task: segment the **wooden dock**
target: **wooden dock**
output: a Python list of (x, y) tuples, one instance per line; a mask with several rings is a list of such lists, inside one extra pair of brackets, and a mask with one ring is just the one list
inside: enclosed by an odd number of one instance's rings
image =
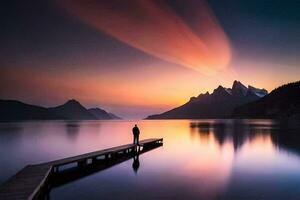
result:
[[(49, 180), (52, 176), (57, 177), (64, 166), (75, 164), (78, 168), (91, 166), (102, 161), (107, 162), (121, 158), (127, 155), (127, 156), (137, 151), (137, 149), (141, 150), (153, 147), (153, 146), (162, 145), (164, 139), (161, 138), (157, 139), (152, 139), (140, 140), (139, 145), (129, 144), (84, 154), (72, 157), (62, 159), (50, 162), (33, 165), (29, 165), (24, 168), (6, 182), (0, 187), (0, 200), (28, 200), (37, 199), (41, 196), (44, 191), (50, 189)], [(51, 180), (54, 182), (56, 180)]]

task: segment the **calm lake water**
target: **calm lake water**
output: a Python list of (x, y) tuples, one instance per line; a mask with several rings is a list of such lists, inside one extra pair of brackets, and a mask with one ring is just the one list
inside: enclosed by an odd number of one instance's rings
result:
[(26, 165), (44, 162), (132, 142), (131, 128), (137, 122), (141, 131), (140, 139), (164, 137), (164, 145), (139, 156), (139, 168), (135, 171), (132, 166), (133, 158), (112, 167), (52, 189), (49, 195), (51, 199), (173, 199), (252, 199), (300, 199), (300, 131), (292, 130), (268, 120), (245, 120), (241, 121), (227, 120), (164, 120), (160, 121), (42, 121), (7, 123), (0, 123), (0, 184)]

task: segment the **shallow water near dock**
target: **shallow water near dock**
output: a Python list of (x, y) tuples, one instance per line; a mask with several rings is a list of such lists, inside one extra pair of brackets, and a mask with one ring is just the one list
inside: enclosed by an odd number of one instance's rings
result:
[(300, 199), (300, 132), (278, 124), (270, 120), (152, 120), (131, 121), (116, 121), (35, 121), (0, 123), (0, 183), (2, 183), (26, 165), (40, 163), (125, 144), (132, 142), (131, 128), (137, 123), (141, 132), (140, 139), (157, 138), (164, 138), (163, 146), (140, 155), (138, 168), (133, 166), (133, 158), (112, 167), (92, 174), (52, 189), (49, 194), (50, 199), (170, 199)]

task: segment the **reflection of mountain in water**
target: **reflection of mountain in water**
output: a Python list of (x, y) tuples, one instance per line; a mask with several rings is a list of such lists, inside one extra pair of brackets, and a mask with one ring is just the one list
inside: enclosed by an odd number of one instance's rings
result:
[(1, 123), (0, 126), (0, 134), (9, 134), (18, 133), (22, 131), (23, 129), (23, 128), (22, 124), (18, 123)]
[(249, 131), (245, 131), (244, 126), (243, 124), (240, 124), (236, 122), (233, 124), (229, 124), (226, 122), (220, 122), (217, 121), (213, 122), (201, 122), (191, 123), (191, 126), (190, 124), (191, 129), (197, 129), (199, 134), (202, 136), (210, 137), (209, 136), (211, 133), (220, 146), (223, 146), (226, 141), (227, 141), (231, 142), (235, 150), (237, 150), (240, 148), (247, 138), (246, 136), (248, 132)]
[(278, 129), (274, 130), (271, 136), (272, 141), (274, 145), (275, 145), (280, 149), (286, 150), (289, 151), (296, 153), (300, 156), (300, 134), (299, 136), (300, 130), (298, 129), (290, 129), (286, 127), (281, 127)]
[(236, 152), (247, 142), (250, 142), (256, 138), (260, 136), (271, 137), (273, 144), (279, 147), (290, 151), (291, 150), (300, 153), (300, 135), (296, 133), (300, 131), (289, 129), (283, 126), (279, 126), (272, 121), (264, 120), (253, 120), (249, 121), (245, 120), (226, 120), (222, 121), (198, 122), (192, 122), (189, 127), (193, 130), (192, 133), (194, 133), (197, 131), (202, 138), (208, 138), (212, 134), (215, 139), (221, 147), (227, 142), (231, 144)]
[(76, 121), (67, 121), (65, 124), (67, 135), (71, 138), (75, 138), (78, 134), (80, 130), (80, 122)]

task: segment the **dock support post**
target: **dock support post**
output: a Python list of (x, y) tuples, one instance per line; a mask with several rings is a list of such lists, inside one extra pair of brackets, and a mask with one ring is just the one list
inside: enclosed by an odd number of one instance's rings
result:
[(81, 161), (78, 161), (77, 163), (78, 167), (82, 167), (86, 166), (87, 161), (85, 160)]
[(58, 173), (59, 171), (59, 166), (55, 166), (53, 169), (53, 173)]

